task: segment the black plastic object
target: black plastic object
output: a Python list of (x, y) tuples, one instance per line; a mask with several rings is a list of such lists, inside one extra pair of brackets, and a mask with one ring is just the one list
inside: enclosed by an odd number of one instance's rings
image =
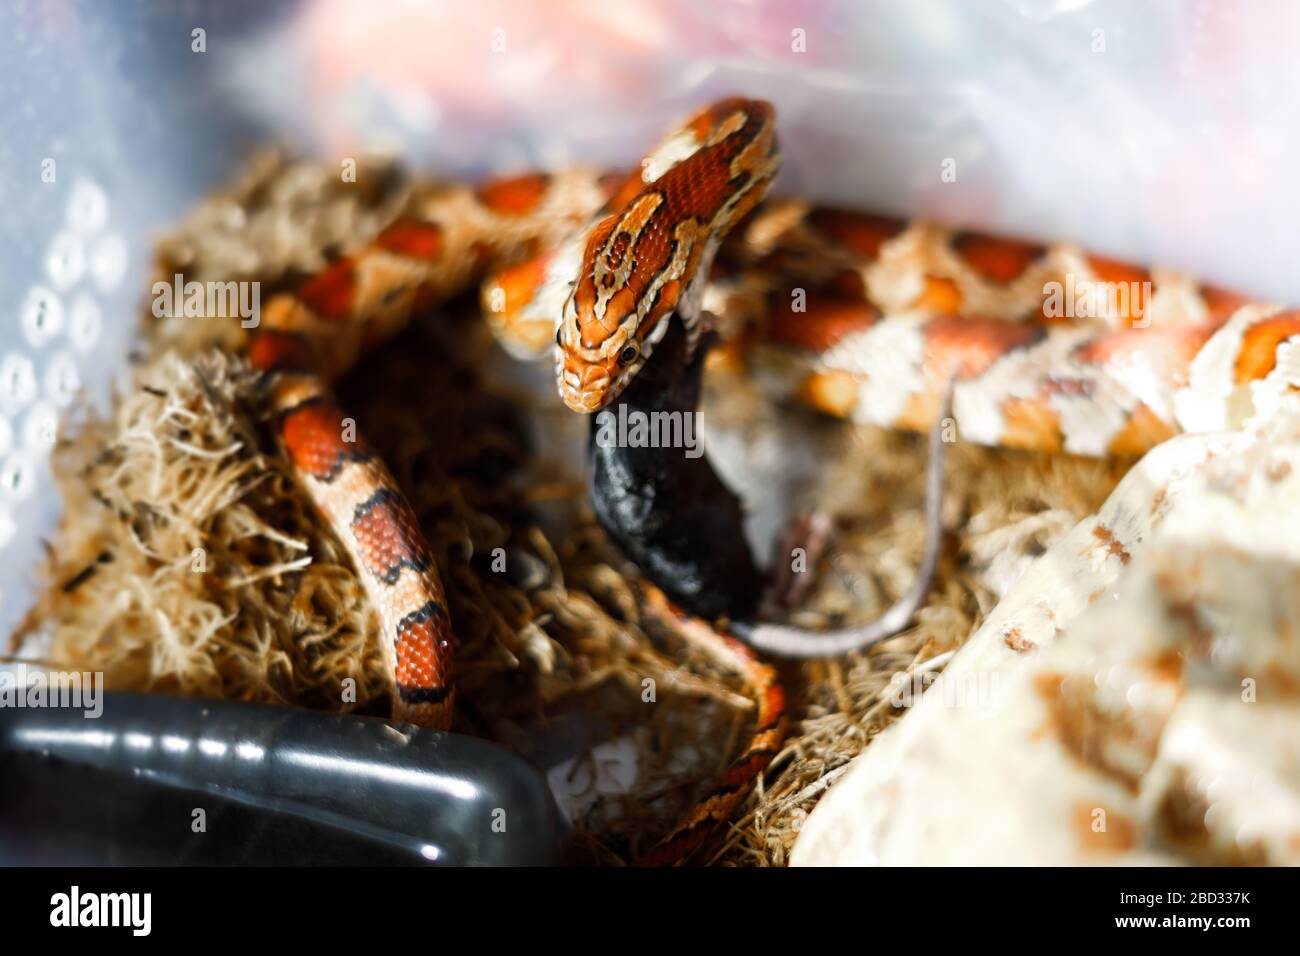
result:
[[(601, 422), (593, 415), (589, 440), (591, 499), (597, 519), (608, 534), (647, 577), (687, 610), (704, 618), (752, 619), (764, 583), (745, 538), (740, 502), (715, 473), (706, 456), (687, 457), (683, 449), (604, 444), (596, 440)], [(705, 347), (699, 348), (690, 363), (685, 360), (686, 337), (679, 321), (674, 322), (618, 402), (627, 406), (627, 414), (695, 414), (698, 406)]]
[(555, 862), (558, 823), (553, 800), (539, 772), (495, 744), (465, 736), (417, 729), (380, 720), (242, 703), (106, 692), (100, 717), (91, 720), (81, 710), (0, 708), (0, 864), (282, 864), (305, 865), (372, 864), (538, 865)]

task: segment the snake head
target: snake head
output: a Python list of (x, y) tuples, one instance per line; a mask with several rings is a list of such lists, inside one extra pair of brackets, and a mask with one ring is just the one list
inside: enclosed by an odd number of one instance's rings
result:
[(557, 381), (562, 399), (571, 410), (582, 413), (596, 412), (612, 404), (639, 372), (668, 328), (671, 308), (638, 324), (636, 308), (616, 298), (599, 318), (585, 307), (576, 292), (566, 309), (557, 336)]
[(622, 196), (638, 185), (634, 179), (612, 204), (618, 209), (598, 223), (585, 242), (578, 277), (563, 308), (557, 334), (557, 385), (566, 406), (578, 412), (594, 412), (611, 404), (639, 372), (677, 313), (685, 326), (691, 350), (696, 342), (704, 289), (717, 247), (733, 224), (743, 218), (765, 194), (779, 165), (770, 104), (729, 98), (698, 114), (654, 154), (655, 178), (624, 203)]
[(666, 330), (673, 309), (677, 305), (680, 283), (675, 281), (649, 290), (643, 276), (636, 275), (635, 262), (616, 261), (610, 254), (611, 244), (616, 255), (622, 243), (612, 230), (620, 224), (618, 215), (597, 226), (587, 244), (579, 277), (565, 303), (557, 333), (557, 382), (560, 395), (569, 409), (583, 413), (595, 412), (614, 402), (639, 371)]

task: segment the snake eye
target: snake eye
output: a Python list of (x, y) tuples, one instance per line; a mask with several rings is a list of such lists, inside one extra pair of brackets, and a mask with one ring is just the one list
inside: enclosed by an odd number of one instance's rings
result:
[(557, 347), (562, 347), (563, 343), (563, 331), (562, 326), (557, 328), (555, 339), (555, 343)]
[(618, 360), (619, 364), (625, 366), (631, 363), (638, 355), (638, 349), (633, 345), (628, 345), (619, 353)]

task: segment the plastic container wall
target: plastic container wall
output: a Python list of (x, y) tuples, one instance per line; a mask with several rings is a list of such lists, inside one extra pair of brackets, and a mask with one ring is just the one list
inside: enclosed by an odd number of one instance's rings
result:
[(6, 632), (27, 607), (40, 537), (52, 529), (58, 508), (44, 463), (59, 423), (84, 389), (98, 401), (124, 362), (146, 287), (151, 238), (260, 142), (277, 138), (334, 161), (377, 146), (398, 152), (419, 169), (457, 177), (535, 165), (630, 164), (677, 115), (717, 95), (738, 92), (776, 102), (786, 160), (778, 189), (826, 201), (1042, 238), (1069, 238), (1114, 256), (1189, 269), (1252, 294), (1300, 302), (1300, 194), (1293, 187), (1290, 164), (1300, 147), (1300, 7), (1284, 0), (911, 2), (513, 2), (271, 2), (107, 3), (50, 0), (6, 4), (0, 12), (0, 352), (0, 629)]

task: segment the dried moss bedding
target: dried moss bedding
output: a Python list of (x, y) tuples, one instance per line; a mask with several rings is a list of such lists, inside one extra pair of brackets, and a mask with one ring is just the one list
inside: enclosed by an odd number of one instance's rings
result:
[[(412, 500), (437, 558), (459, 638), (457, 730), (501, 741), (544, 767), (568, 758), (550, 777), (577, 808), (568, 852), (574, 861), (618, 865), (663, 832), (740, 745), (754, 708), (741, 682), (640, 619), (633, 570), (607, 544), (586, 508), (579, 458), (584, 425), (561, 408), (544, 382), (500, 356), (468, 299), (419, 324), (365, 360), (339, 391)], [(155, 319), (146, 314), (134, 383), (104, 415), (85, 413), (67, 428), (53, 460), (64, 513), (43, 569), (45, 589), (13, 641), (42, 636), (42, 656), (61, 666), (104, 671), (106, 686), (383, 714), (388, 692), (369, 604), (341, 545), (316, 514), (273, 443), (256, 375), (230, 354), (245, 333), (234, 320)], [(786, 746), (727, 828), (695, 858), (698, 864), (783, 865), (807, 812), (879, 730), (906, 712), (896, 704), (940, 669), (1027, 561), (1104, 500), (1124, 465), (980, 449), (958, 443), (948, 457), (945, 514), (950, 533), (937, 587), (912, 628), (863, 654), (781, 667), (793, 718)], [(770, 407), (732, 367), (710, 372), (704, 415), (720, 450), (741, 449), (780, 470), (785, 447), (816, 458), (787, 463), (801, 475), (790, 511), (820, 506), (834, 515), (831, 539), (793, 616), (811, 625), (868, 620), (907, 587), (921, 547), (922, 441)], [(271, 153), (258, 157), (158, 244), (159, 275), (262, 281), (263, 302), (276, 287), (383, 228), (421, 187), (388, 163), (362, 167), (361, 188), (338, 184), (332, 170)], [(630, 792), (618, 797), (596, 788), (598, 781), (630, 775), (611, 738), (635, 755)]]

